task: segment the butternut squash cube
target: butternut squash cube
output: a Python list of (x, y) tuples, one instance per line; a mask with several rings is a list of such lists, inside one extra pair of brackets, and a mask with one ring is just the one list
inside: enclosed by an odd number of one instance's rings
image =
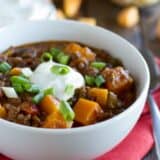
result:
[(4, 118), (6, 115), (6, 110), (1, 104), (0, 106), (0, 118)]
[(98, 103), (97, 103), (93, 101), (92, 101), (82, 98), (81, 97), (75, 105), (74, 108), (75, 116), (75, 120), (80, 123), (84, 125), (87, 125), (92, 124), (96, 122), (98, 117), (103, 113), (103, 111)]
[(82, 48), (79, 44), (75, 43), (71, 43), (67, 45), (65, 49), (65, 53), (66, 52), (70, 54), (74, 54), (78, 52), (79, 53), (80, 53)]
[(65, 121), (62, 115), (58, 112), (55, 112), (51, 114), (47, 116), (47, 117), (42, 126), (44, 128), (71, 128), (72, 127), (72, 123), (74, 122), (70, 121)]
[(83, 47), (76, 43), (72, 43), (68, 45), (67, 45), (65, 49), (65, 53), (66, 52), (71, 55), (74, 54), (79, 54), (80, 58), (84, 58), (89, 61), (94, 61), (96, 56), (96, 55), (91, 49), (87, 47)]
[(113, 92), (117, 94), (122, 94), (120, 93), (124, 92), (132, 87), (133, 83), (133, 79), (127, 71), (122, 67), (108, 68), (106, 67), (103, 71), (102, 73), (106, 80), (106, 87), (108, 90)]
[(11, 68), (10, 75), (20, 75), (22, 71), (21, 68), (16, 67), (12, 69)]
[(87, 47), (83, 47), (81, 51), (81, 53), (83, 56), (84, 57), (88, 60), (90, 61), (94, 61), (96, 56), (96, 55), (91, 49)]
[(90, 90), (89, 88), (88, 95), (88, 96), (94, 98), (94, 100), (100, 104), (102, 108), (103, 107), (104, 108), (106, 106), (108, 97), (108, 90), (107, 89), (97, 88), (91, 88)]
[(51, 95), (48, 95), (44, 97), (41, 102), (40, 105), (41, 110), (48, 114), (50, 114), (54, 112), (57, 112), (58, 111), (59, 101), (56, 99)]

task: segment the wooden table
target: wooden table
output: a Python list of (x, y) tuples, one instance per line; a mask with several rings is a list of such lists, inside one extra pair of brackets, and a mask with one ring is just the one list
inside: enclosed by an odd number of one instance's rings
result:
[[(142, 44), (141, 31), (141, 27), (142, 26), (138, 25), (130, 29), (128, 29), (122, 28), (117, 25), (116, 20), (117, 15), (122, 8), (113, 4), (108, 1), (110, 0), (84, 0), (79, 14), (81, 16), (95, 17), (97, 20), (97, 25), (101, 26), (110, 30), (117, 33), (123, 37), (128, 40), (139, 49), (141, 49)], [(148, 13), (148, 11), (152, 13), (151, 15), (147, 17), (147, 21), (145, 22), (147, 27), (146, 29), (148, 30), (148, 36), (149, 42), (148, 47), (152, 50), (155, 55), (160, 57), (160, 40), (157, 40), (155, 37), (155, 25), (158, 17), (158, 15), (160, 19), (160, 6), (158, 5), (155, 6), (146, 10)], [(146, 157), (144, 160), (156, 160), (155, 155), (155, 153), (154, 148)], [(61, 7), (61, 1), (57, 0), (56, 6)]]

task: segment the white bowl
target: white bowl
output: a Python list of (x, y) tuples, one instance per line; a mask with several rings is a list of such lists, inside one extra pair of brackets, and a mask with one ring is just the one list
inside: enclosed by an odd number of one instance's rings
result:
[(101, 155), (110, 150), (123, 140), (132, 129), (136, 123), (143, 109), (146, 99), (149, 86), (149, 71), (146, 63), (136, 48), (135, 48), (125, 40), (117, 35), (107, 30), (97, 27), (90, 26), (76, 22), (70, 21), (40, 21), (36, 22), (25, 22), (6, 27), (0, 31), (0, 52), (11, 46), (21, 45), (21, 44), (41, 41), (56, 40), (61, 40), (76, 41), (98, 48), (106, 50), (114, 56), (121, 59), (127, 69), (129, 70), (136, 80), (137, 94), (137, 99), (131, 106), (122, 113), (108, 120), (90, 126), (70, 129), (48, 129), (28, 127), (9, 122), (2, 119), (0, 119), (0, 153), (4, 154), (16, 160), (61, 160), (65, 159), (74, 160), (89, 160)]

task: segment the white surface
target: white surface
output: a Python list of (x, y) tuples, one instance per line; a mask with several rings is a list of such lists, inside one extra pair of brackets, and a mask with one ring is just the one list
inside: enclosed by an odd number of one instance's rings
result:
[(70, 129), (39, 129), (16, 124), (0, 119), (0, 153), (2, 153), (17, 160), (36, 160), (34, 159), (43, 160), (61, 160), (65, 159), (74, 160), (90, 160), (110, 150), (123, 140), (135, 125), (143, 109), (144, 104), (146, 100), (149, 83), (149, 72), (146, 63), (138, 51), (133, 46), (123, 39), (109, 31), (96, 27), (90, 26), (76, 22), (66, 21), (55, 21), (51, 22), (47, 21), (42, 22), (26, 22), (8, 27), (0, 31), (0, 49), (1, 51), (13, 45), (18, 45), (31, 42), (53, 40), (64, 40), (77, 41), (83, 43), (102, 49), (106, 50), (114, 56), (121, 59), (125, 66), (132, 74), (135, 78), (137, 83), (136, 85), (137, 89), (137, 99), (127, 110), (111, 119), (90, 126)]
[[(73, 95), (73, 93), (69, 94), (65, 93), (65, 90), (66, 86), (72, 84), (74, 88), (74, 90), (77, 88), (79, 88), (85, 85), (84, 79), (82, 75), (78, 72), (72, 69), (71, 67), (53, 62), (54, 61), (48, 61), (50, 62), (41, 63), (36, 69), (33, 73), (33, 74), (30, 78), (33, 83), (35, 84), (42, 90), (49, 88), (53, 88), (55, 91), (55, 95), (58, 99), (62, 100), (66, 100), (70, 99)], [(69, 71), (67, 74), (63, 75), (57, 75), (52, 72), (51, 71), (52, 66), (56, 66), (55, 65), (68, 67)]]
[(2, 27), (9, 24), (24, 20), (33, 20), (50, 19), (55, 19), (56, 17), (56, 11), (53, 5), (53, 4), (50, 3), (49, 0), (0, 0), (0, 7), (1, 5), (0, 14), (0, 27)]

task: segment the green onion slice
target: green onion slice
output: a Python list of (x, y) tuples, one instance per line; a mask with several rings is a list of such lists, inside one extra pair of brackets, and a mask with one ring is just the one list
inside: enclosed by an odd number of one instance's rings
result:
[(73, 95), (74, 91), (74, 86), (72, 84), (68, 84), (65, 88), (65, 91), (64, 92), (69, 95)]
[(26, 78), (22, 76), (12, 76), (10, 79), (12, 83), (16, 83), (23, 84), (30, 83), (30, 81)]
[(61, 57), (65, 56), (64, 55), (64, 53), (63, 52), (59, 52), (59, 53), (55, 58), (56, 61), (60, 61)]
[(39, 104), (44, 97), (48, 95), (54, 95), (54, 91), (55, 93), (54, 88), (49, 88), (45, 89), (45, 90), (38, 93), (37, 95), (33, 97), (32, 101), (34, 102), (32, 103)]
[(85, 75), (85, 81), (87, 85), (92, 86), (93, 86), (95, 82), (95, 78), (92, 76)]
[(26, 89), (24, 90), (30, 93), (34, 93), (35, 94), (40, 92), (40, 90), (38, 86), (34, 84), (25, 84), (22, 86)]
[(20, 93), (24, 92), (25, 91), (30, 93), (34, 93), (35, 94), (39, 92), (40, 90), (37, 85), (31, 83), (26, 77), (20, 76), (13, 76), (10, 78), (12, 85), (17, 92)]
[(85, 75), (85, 80), (87, 85), (92, 86), (97, 85), (95, 86), (100, 87), (103, 83), (104, 85), (105, 79), (103, 78), (104, 77), (100, 75), (95, 77), (91, 76)]
[(97, 87), (100, 87), (103, 83), (104, 85), (105, 79), (103, 77), (103, 76), (100, 75), (95, 78), (95, 83)]
[(100, 62), (96, 61), (98, 62), (92, 62), (91, 65), (92, 67), (97, 69), (102, 70), (106, 65), (106, 63), (104, 62)]
[(55, 65), (51, 67), (51, 72), (58, 75), (64, 75), (68, 73), (69, 72), (69, 68), (66, 66)]
[(15, 89), (17, 93), (23, 93), (24, 91), (23, 86), (22, 88), (21, 84), (15, 83), (11, 85), (13, 86), (14, 90)]
[(33, 103), (38, 104), (39, 104), (44, 97), (45, 96), (43, 92), (38, 93), (36, 96), (35, 95), (32, 99)]
[(55, 91), (54, 88), (48, 88), (44, 90), (44, 93), (45, 97), (47, 95), (55, 95)]
[(21, 93), (25, 91), (25, 87), (29, 87), (27, 86), (31, 84), (30, 83), (29, 80), (24, 77), (20, 76), (12, 76), (10, 79), (12, 85), (16, 91), (16, 92)]
[(66, 121), (72, 121), (74, 119), (75, 115), (75, 114), (68, 102), (64, 101), (61, 101), (60, 104), (60, 111)]
[(61, 52), (61, 50), (56, 48), (51, 48), (50, 52), (53, 58), (56, 59), (57, 57)]
[(60, 58), (58, 60), (59, 63), (66, 65), (68, 64), (70, 57), (67, 55), (64, 55), (60, 56)]
[(41, 61), (43, 62), (52, 60), (53, 57), (52, 56), (49, 52), (44, 52), (42, 56), (41, 57)]
[(62, 50), (56, 48), (52, 48), (50, 51), (52, 56), (53, 56), (53, 59), (62, 64), (63, 64), (67, 65), (69, 61), (70, 57), (67, 55), (65, 55), (65, 53), (61, 51)]
[(18, 98), (18, 96), (14, 88), (10, 87), (1, 87), (2, 90), (6, 96), (6, 97), (11, 98)]
[(12, 67), (11, 65), (6, 62), (0, 62), (0, 71), (1, 73), (5, 73), (9, 71)]

